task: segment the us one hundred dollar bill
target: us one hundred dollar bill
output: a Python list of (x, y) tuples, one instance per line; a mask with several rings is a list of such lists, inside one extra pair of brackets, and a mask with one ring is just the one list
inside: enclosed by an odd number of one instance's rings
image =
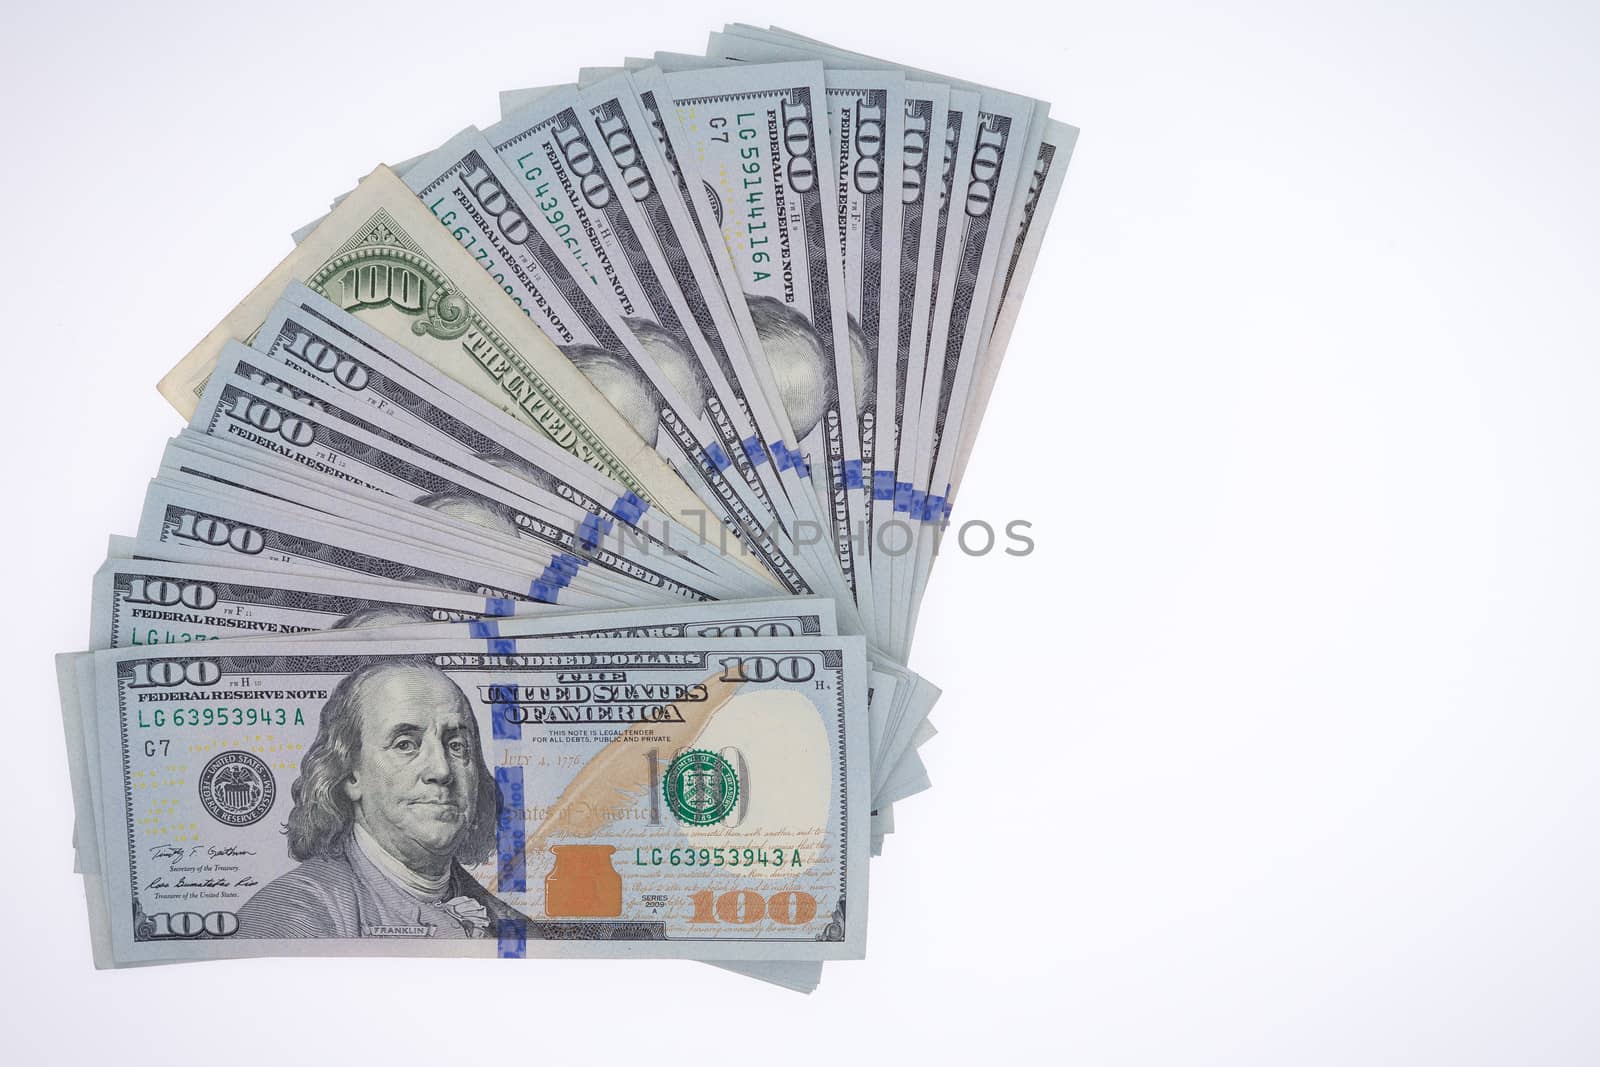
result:
[(110, 960), (116, 964), (232, 956), (318, 954), (668, 957), (759, 961), (854, 958), (863, 950), (867, 827), (851, 803), (865, 793), (865, 660), (859, 638), (561, 642), (533, 651), (494, 656), (479, 649), (326, 643), (289, 655), (255, 655), (247, 639), (187, 649), (135, 649), (95, 654), (92, 753)]
[[(520, 639), (559, 637), (648, 638), (831, 635), (836, 633), (832, 601), (818, 598), (789, 598), (678, 605), (663, 609), (637, 608), (598, 612), (558, 611), (539, 626), (519, 610), (534, 606), (547, 613), (557, 609), (508, 601), (484, 600), (402, 584), (337, 581), (311, 573), (269, 573), (114, 557), (97, 574), (91, 649), (168, 643), (181, 644), (244, 635), (303, 636), (313, 638), (326, 628), (372, 640), (403, 641), (412, 644), (437, 640), (478, 640), (488, 649), (507, 651)], [(800, 992), (811, 991), (820, 979), (820, 963), (775, 962), (738, 964), (719, 961), (716, 965)], [(896, 710), (885, 706), (885, 675), (875, 667), (869, 701), (874, 782), (885, 778), (877, 723), (897, 720)], [(81, 759), (72, 761), (75, 793), (88, 796)], [(76, 870), (85, 871), (84, 851), (78, 848)], [(82, 737), (81, 726), (69, 723), (68, 736)], [(99, 869), (91, 857), (89, 870)]]

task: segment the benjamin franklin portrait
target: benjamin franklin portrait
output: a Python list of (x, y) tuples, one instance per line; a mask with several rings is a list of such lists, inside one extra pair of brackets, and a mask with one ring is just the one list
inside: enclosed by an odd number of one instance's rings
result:
[[(572, 345), (562, 350), (647, 444), (656, 445), (660, 424), (660, 411), (667, 400), (629, 352), (614, 352), (593, 345)], [(701, 377), (686, 341), (648, 320), (629, 320), (628, 329), (648, 358), (654, 361), (684, 407), (680, 412), (685, 418), (692, 418), (704, 408), (706, 399)]]
[[(829, 405), (837, 400), (838, 389), (821, 344), (810, 322), (803, 314), (774, 298), (747, 294), (746, 300), (782, 402), (797, 440), (802, 441), (817, 428)], [(865, 392), (865, 357), (858, 327), (851, 330), (851, 372), (856, 394), (858, 411)]]
[(317, 733), (290, 791), (294, 802), (286, 824), (288, 851), (301, 864), (262, 888), (239, 909), (239, 937), (344, 938), (371, 936), (494, 937), (502, 920), (523, 920), (523, 916), (481, 886), (462, 866), (482, 862), (493, 854), (499, 794), (484, 759), (476, 720), (466, 696), (444, 673), (423, 661), (392, 661), (365, 666), (342, 679), (324, 706)]
[(513, 538), (521, 536), (511, 508), (478, 495), (462, 491), (446, 490), (416, 498), (415, 503), (452, 519)]
[(376, 628), (412, 624), (430, 624), (438, 622), (430, 609), (415, 605), (391, 604), (376, 604), (355, 610), (341, 617), (330, 626), (329, 630)]

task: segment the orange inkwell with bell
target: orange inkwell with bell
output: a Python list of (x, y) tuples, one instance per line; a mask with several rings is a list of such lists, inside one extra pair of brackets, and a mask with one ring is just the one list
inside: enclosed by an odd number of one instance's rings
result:
[(596, 845), (565, 845), (551, 847), (557, 861), (545, 881), (545, 914), (550, 917), (618, 917), (622, 911), (622, 879), (612, 866), (611, 857), (615, 850), (612, 846)]

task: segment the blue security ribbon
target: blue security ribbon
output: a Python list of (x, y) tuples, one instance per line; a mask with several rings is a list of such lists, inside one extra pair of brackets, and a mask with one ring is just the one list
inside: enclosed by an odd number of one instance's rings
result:
[(640, 517), (648, 510), (650, 505), (631, 491), (627, 491), (619, 497), (611, 510), (624, 522), (630, 525), (636, 525)]
[(535, 580), (530, 584), (529, 591), (530, 597), (540, 602), (556, 604), (559, 591), (559, 586), (554, 586), (541, 578)]
[(497, 621), (491, 620), (468, 620), (469, 634), (472, 638), (486, 640), (488, 652), (492, 654), (511, 654), (515, 652), (514, 640), (510, 638), (501, 638)]
[[(526, 808), (523, 767), (496, 767), (494, 772), (499, 800), (496, 817), (497, 891), (501, 893), (527, 892), (525, 823), (521, 814)], [(502, 920), (498, 925), (499, 953), (501, 957), (521, 958), (525, 950), (526, 930), (521, 920)]]
[(787, 468), (793, 468), (803, 477), (810, 477), (810, 468), (800, 451), (788, 449), (780, 440), (771, 446), (774, 455), (776, 468), (781, 471)]
[(846, 489), (859, 489), (864, 487), (862, 464), (861, 460), (848, 460), (843, 463), (844, 482)]
[(742, 440), (742, 446), (747, 456), (753, 465), (758, 466), (767, 460), (767, 455), (758, 437), (754, 435)]
[(492, 598), (486, 598), (484, 615), (493, 616), (508, 616), (514, 613), (514, 601), (509, 598)]
[(731, 465), (731, 461), (719, 443), (714, 441), (705, 447), (704, 454), (706, 460), (717, 472), (723, 472)]
[(874, 470), (873, 485), (873, 499), (879, 501), (889, 501), (893, 499), (895, 483), (893, 470)]
[(489, 683), (487, 687), (491, 702), (492, 737), (498, 740), (518, 740), (521, 736), (521, 723), (510, 717), (510, 713), (516, 708), (515, 698), (516, 688), (513, 682), (505, 683)]
[(555, 556), (552, 561), (545, 569), (535, 584), (545, 583), (558, 589), (568, 586), (581, 568), (588, 565), (586, 560), (563, 553)]
[(526, 922), (522, 919), (500, 919), (497, 926), (497, 958), (525, 958), (526, 946)]
[(894, 511), (899, 512), (909, 512), (913, 493), (912, 482), (896, 482), (894, 486)]
[(589, 514), (585, 516), (579, 528), (577, 536), (580, 545), (587, 550), (592, 550), (598, 547), (603, 536), (608, 533), (615, 525), (614, 520), (602, 515)]

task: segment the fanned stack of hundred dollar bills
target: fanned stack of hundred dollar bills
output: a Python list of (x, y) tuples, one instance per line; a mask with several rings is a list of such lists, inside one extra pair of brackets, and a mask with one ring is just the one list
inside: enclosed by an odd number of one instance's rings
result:
[(869, 863), (893, 828), (893, 805), (930, 786), (919, 754), (938, 689), (906, 667), (923, 592), (1076, 139), (1043, 102), (844, 51), (792, 33), (738, 25), (713, 34), (705, 58), (671, 53), (579, 73), (576, 83), (503, 92), (501, 120), (361, 180), (159, 385), (190, 423), (169, 442), (133, 537), (115, 537), (93, 587), (91, 651), (58, 658), (77, 835), (96, 963), (117, 966), (241, 956), (371, 954), (689, 958), (806, 991), (826, 961), (864, 954)]

